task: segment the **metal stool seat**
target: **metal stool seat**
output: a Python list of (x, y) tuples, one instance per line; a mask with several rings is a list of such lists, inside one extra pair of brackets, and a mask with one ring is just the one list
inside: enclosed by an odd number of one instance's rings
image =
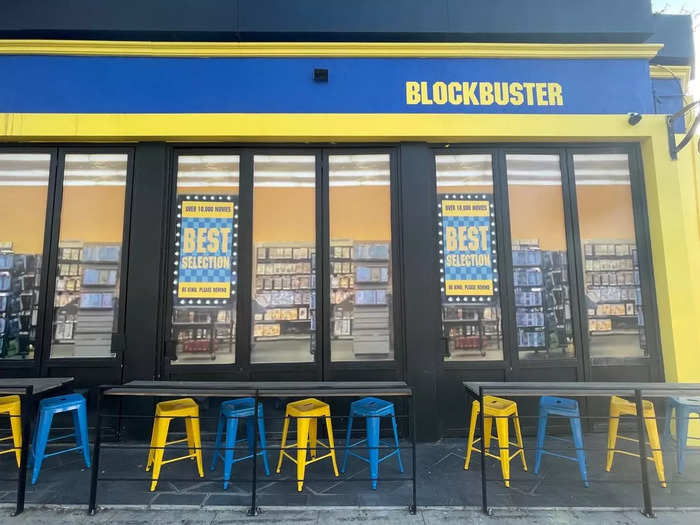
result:
[(669, 397), (666, 402), (666, 421), (664, 431), (663, 441), (668, 444), (671, 434), (671, 426), (672, 414), (675, 409), (677, 445), (677, 464), (679, 473), (683, 473), (685, 464), (685, 459), (688, 440), (700, 440), (700, 437), (688, 436), (688, 428), (692, 413), (700, 416), (700, 397), (676, 397)]

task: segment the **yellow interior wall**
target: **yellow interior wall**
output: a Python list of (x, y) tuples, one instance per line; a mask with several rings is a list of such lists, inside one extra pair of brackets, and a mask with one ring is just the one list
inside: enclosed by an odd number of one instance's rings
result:
[[(122, 242), (123, 234), (125, 187), (107, 186), (102, 187), (76, 186), (66, 186), (63, 191), (63, 200), (61, 220), (61, 240), (71, 240), (87, 242)], [(39, 254), (43, 252), (45, 214), (48, 188), (37, 186), (7, 186), (2, 188), (2, 194), (5, 205), (0, 206), (0, 242), (12, 241), (15, 253)]]
[(0, 242), (12, 242), (15, 253), (32, 254), (41, 254), (43, 250), (46, 204), (48, 188), (39, 186), (4, 186), (1, 191), (3, 203), (0, 207)]
[(121, 243), (123, 239), (124, 207), (125, 201), (125, 187), (111, 186), (96, 187), (82, 186), (66, 186), (63, 190), (63, 196), (60, 231), (60, 240), (75, 240), (85, 242), (102, 242)]

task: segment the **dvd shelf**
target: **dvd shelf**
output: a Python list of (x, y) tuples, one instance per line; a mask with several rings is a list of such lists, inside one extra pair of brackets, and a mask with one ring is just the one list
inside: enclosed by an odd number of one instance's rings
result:
[(41, 256), (32, 254), (18, 254), (13, 251), (10, 243), (5, 243), (0, 250), (0, 358), (31, 358), (36, 344), (38, 315), (39, 290), (41, 263)]
[(266, 245), (260, 244), (255, 247), (255, 300), (253, 308), (254, 324), (254, 337), (256, 341), (292, 339), (308, 339), (310, 331), (315, 329), (315, 250), (312, 246), (300, 244), (292, 245)]
[(332, 243), (330, 250), (331, 291), (332, 316), (331, 320), (332, 338), (337, 339), (352, 339), (353, 308), (355, 280), (353, 259), (352, 261), (353, 250), (352, 241), (338, 241)]
[(353, 352), (356, 357), (371, 356), (387, 356), (391, 349), (391, 328), (390, 324), (391, 304), (390, 245), (386, 242), (358, 242), (353, 245), (353, 258), (355, 283), (353, 311), (352, 318)]
[(213, 361), (226, 355), (234, 356), (235, 338), (235, 310), (190, 305), (188, 306), (174, 306), (173, 311), (172, 328), (176, 349), (177, 361), (188, 362), (204, 359)]
[(64, 242), (59, 243), (59, 249), (54, 300), (53, 335), (54, 344), (72, 343), (74, 336), (81, 285), (80, 268), (80, 262), (82, 250), (82, 242)]
[(121, 244), (85, 243), (80, 253), (79, 282), (79, 300), (73, 336), (73, 357), (110, 357), (112, 353), (112, 335), (115, 330), (117, 315), (119, 273), (121, 256)]
[(518, 347), (519, 351), (549, 351), (557, 347), (565, 352), (571, 342), (571, 322), (567, 264), (565, 252), (558, 251), (540, 250), (539, 240), (515, 241), (512, 246), (514, 293)]
[(643, 311), (636, 245), (632, 240), (589, 240), (584, 243), (584, 278), (587, 299), (588, 329), (591, 336), (610, 335), (638, 335), (641, 348), (646, 349)]

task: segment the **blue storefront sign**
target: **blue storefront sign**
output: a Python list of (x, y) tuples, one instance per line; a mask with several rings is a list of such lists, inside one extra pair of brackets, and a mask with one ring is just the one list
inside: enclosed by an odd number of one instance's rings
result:
[[(651, 113), (653, 109), (648, 61), (642, 59), (381, 58), (194, 58), (40, 56), (0, 56), (0, 69), (3, 79), (0, 85), (0, 113), (323, 113), (556, 114), (616, 114), (632, 112)], [(313, 71), (317, 68), (328, 69), (329, 82), (313, 82)]]

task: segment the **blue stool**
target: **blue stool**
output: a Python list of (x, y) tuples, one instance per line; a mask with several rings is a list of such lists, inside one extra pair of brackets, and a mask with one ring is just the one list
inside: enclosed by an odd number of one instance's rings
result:
[[(685, 461), (685, 452), (687, 447), (688, 435), (688, 426), (691, 413), (700, 415), (700, 397), (672, 397), (667, 399), (666, 404), (666, 421), (663, 439), (666, 444), (670, 440), (672, 412), (675, 408), (676, 416), (677, 458), (678, 472), (683, 473)], [(696, 440), (700, 440), (698, 437), (690, 437), (690, 439)]]
[[(575, 400), (550, 396), (541, 396), (539, 404), (539, 413), (536, 452), (535, 474), (539, 473), (542, 455), (545, 454), (578, 462), (580, 473), (586, 487), (589, 486), (587, 475), (586, 460), (583, 441), (578, 402)], [(559, 416), (569, 418), (576, 454), (576, 458), (544, 450), (545, 437), (570, 443), (570, 440), (553, 436), (546, 436), (546, 428), (548, 415)]]
[[(343, 460), (340, 472), (344, 473), (348, 456), (354, 456), (370, 464), (370, 476), (372, 480), (372, 489), (375, 490), (377, 486), (378, 470), (379, 463), (396, 454), (400, 472), (404, 472), (400, 454), (399, 444), (394, 407), (393, 403), (373, 397), (367, 397), (351, 403)], [(392, 422), (394, 437), (394, 451), (379, 459), (379, 445), (391, 446), (391, 444), (379, 440), (380, 428), (380, 417), (390, 417)], [(350, 445), (353, 420), (356, 417), (366, 417), (366, 432), (367, 438)], [(368, 445), (369, 459), (359, 455), (349, 449), (366, 442)]]
[[(34, 438), (32, 443), (30, 460), (33, 464), (32, 479), (32, 484), (35, 484), (38, 478), (42, 463), (45, 458), (78, 450), (82, 450), (86, 467), (90, 469), (91, 463), (87, 427), (87, 415), (85, 398), (79, 394), (67, 394), (69, 395), (58, 396), (42, 399), (39, 404), (39, 420), (34, 432)], [(64, 412), (72, 412), (74, 429), (73, 433), (49, 439), (53, 415)], [(76, 446), (74, 447), (46, 454), (47, 443), (72, 437), (76, 438)]]
[[(255, 398), (242, 398), (233, 400), (225, 401), (221, 404), (217, 429), (213, 459), (210, 469), (215, 470), (217, 461), (220, 457), (224, 463), (224, 489), (228, 488), (233, 464), (253, 457), (254, 449), (255, 421)], [(249, 452), (248, 456), (234, 459), (234, 448), (238, 440), (236, 438), (239, 418), (245, 419)], [(262, 403), (258, 403), (258, 430), (260, 445), (260, 450), (256, 455), (262, 455), (266, 475), (270, 475), (266, 449), (263, 407)], [(226, 432), (224, 453), (221, 452), (224, 427)]]

